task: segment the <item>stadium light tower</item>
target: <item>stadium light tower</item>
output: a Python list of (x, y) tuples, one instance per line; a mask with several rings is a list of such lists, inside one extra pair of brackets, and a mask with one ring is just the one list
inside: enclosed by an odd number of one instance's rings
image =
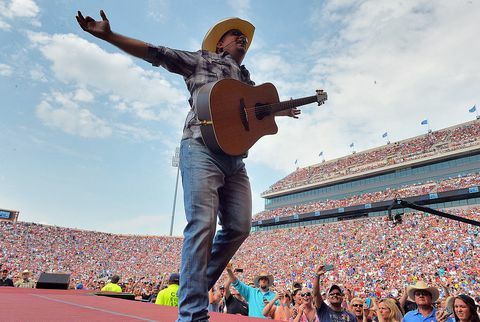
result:
[(180, 163), (179, 152), (180, 154), (180, 149), (178, 146), (175, 150), (175, 154), (172, 157), (172, 166), (177, 168), (177, 172), (175, 188), (172, 213), (170, 229), (170, 237), (171, 235), (172, 237), (175, 212), (176, 201), (178, 186), (179, 174), (180, 166), (179, 168)]

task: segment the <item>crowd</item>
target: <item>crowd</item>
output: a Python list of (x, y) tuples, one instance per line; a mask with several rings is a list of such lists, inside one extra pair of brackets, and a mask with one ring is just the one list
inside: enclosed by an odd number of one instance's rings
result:
[(382, 191), (378, 191), (361, 194), (354, 194), (349, 197), (341, 199), (330, 199), (291, 206), (280, 207), (273, 210), (266, 210), (254, 215), (253, 220), (264, 220), (276, 217), (290, 216), (296, 214), (311, 213), (317, 211), (346, 207), (362, 204), (378, 202), (382, 201), (421, 195), (432, 193), (437, 193), (457, 189), (467, 188), (480, 185), (480, 173), (476, 173), (449, 179), (436, 181), (428, 180), (424, 182), (404, 186), (397, 188), (388, 188)]
[(272, 185), (264, 194), (293, 188), (309, 184), (322, 182), (331, 179), (345, 176), (366, 171), (404, 163), (409, 161), (422, 159), (449, 152), (462, 149), (479, 144), (480, 136), (480, 119), (461, 125), (427, 133), (423, 135), (359, 153), (355, 153), (349, 156), (336, 159), (308, 167), (300, 168)]
[[(244, 281), (252, 281), (258, 272), (268, 270), (274, 277), (276, 287), (285, 287), (300, 280), (307, 286), (313, 285), (312, 274), (316, 265), (326, 263), (333, 265), (334, 270), (324, 276), (323, 284), (339, 281), (356, 296), (397, 296), (404, 287), (421, 279), (444, 287), (452, 293), (480, 294), (480, 239), (478, 229), (468, 225), (424, 214), (404, 214), (403, 224), (394, 226), (383, 218), (354, 220), (331, 224), (258, 232), (252, 233), (234, 257), (234, 264), (244, 269), (238, 276)], [(118, 235), (20, 222), (0, 222), (0, 235), (1, 263), (15, 283), (22, 279), (22, 271), (29, 270), (33, 279), (38, 278), (41, 272), (66, 272), (72, 275), (72, 288), (79, 284), (86, 289), (100, 289), (108, 277), (114, 274), (121, 276), (120, 284), (125, 291), (133, 292), (140, 297), (148, 298), (166, 275), (178, 270), (182, 239), (173, 237), (135, 236)], [(480, 220), (480, 208), (448, 210), (454, 214)], [(225, 283), (225, 278), (221, 278), (220, 284)]]

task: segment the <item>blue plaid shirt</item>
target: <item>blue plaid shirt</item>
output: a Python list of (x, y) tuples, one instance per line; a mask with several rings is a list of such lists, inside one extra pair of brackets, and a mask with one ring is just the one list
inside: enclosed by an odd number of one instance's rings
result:
[(254, 81), (251, 81), (249, 72), (243, 65), (239, 66), (235, 60), (226, 52), (219, 54), (201, 50), (196, 52), (177, 50), (161, 46), (155, 46), (149, 45), (147, 56), (144, 59), (156, 66), (161, 66), (169, 71), (183, 76), (188, 89), (191, 95), (189, 101), (191, 108), (187, 116), (184, 127), (182, 139), (189, 138), (200, 138), (201, 136), (195, 104), (196, 98), (198, 91), (203, 85), (226, 78), (232, 78), (243, 82), (247, 84), (254, 85)]

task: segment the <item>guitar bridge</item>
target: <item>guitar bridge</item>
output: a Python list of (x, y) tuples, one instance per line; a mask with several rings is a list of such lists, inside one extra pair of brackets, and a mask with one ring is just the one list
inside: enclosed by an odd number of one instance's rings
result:
[(247, 113), (245, 105), (244, 100), (242, 97), (240, 100), (240, 116), (242, 124), (243, 125), (245, 130), (247, 131), (251, 130), (249, 128), (248, 117), (248, 113)]

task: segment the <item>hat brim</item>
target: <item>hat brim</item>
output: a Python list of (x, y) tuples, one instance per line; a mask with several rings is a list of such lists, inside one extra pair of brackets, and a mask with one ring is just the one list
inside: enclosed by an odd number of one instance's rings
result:
[(260, 275), (256, 277), (255, 277), (254, 281), (254, 285), (257, 287), (259, 287), (259, 280), (262, 278), (267, 278), (269, 282), (269, 286), (273, 285), (273, 283), (274, 279), (272, 275)]
[(439, 292), (437, 288), (433, 287), (429, 287), (423, 288), (424, 287), (407, 286), (407, 293), (409, 298), (414, 302), (415, 302), (415, 291), (419, 290), (423, 290), (429, 292), (432, 296), (432, 302), (436, 302), (439, 298)]
[(250, 45), (251, 45), (255, 29), (255, 27), (249, 22), (245, 20), (238, 18), (227, 18), (216, 23), (206, 34), (202, 43), (202, 50), (204, 50), (212, 52), (216, 52), (217, 44), (223, 35), (230, 30), (237, 29), (241, 31), (245, 36), (248, 40), (246, 47), (247, 51)]

